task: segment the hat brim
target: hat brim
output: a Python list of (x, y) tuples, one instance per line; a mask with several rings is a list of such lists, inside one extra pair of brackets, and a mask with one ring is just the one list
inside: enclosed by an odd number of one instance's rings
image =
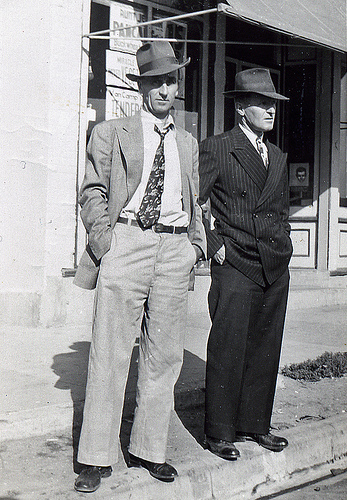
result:
[(262, 92), (251, 90), (250, 91), (244, 90), (237, 91), (233, 90), (234, 91), (226, 91), (222, 93), (227, 97), (233, 98), (239, 95), (256, 94), (272, 98), (278, 100), (283, 100), (287, 101), (291, 99), (275, 92)]
[(191, 60), (190, 56), (187, 60), (180, 64), (169, 64), (162, 66), (162, 67), (147, 71), (140, 75), (138, 75), (130, 73), (126, 74), (126, 76), (129, 80), (133, 81), (137, 81), (143, 78), (143, 77), (158, 76), (167, 74), (180, 69), (186, 66), (190, 63)]

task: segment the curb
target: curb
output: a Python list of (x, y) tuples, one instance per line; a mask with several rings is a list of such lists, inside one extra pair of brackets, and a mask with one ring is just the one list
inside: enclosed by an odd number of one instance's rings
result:
[[(192, 436), (186, 433), (177, 417), (173, 427), (174, 440), (184, 444), (186, 451), (177, 465), (180, 474), (173, 483), (169, 484), (153, 480), (145, 470), (133, 469), (115, 468), (114, 473), (110, 478), (102, 482), (102, 487), (92, 496), (97, 500), (128, 500), (132, 499), (151, 500), (162, 500), (166, 498), (173, 500), (236, 500), (254, 500), (319, 479), (331, 473), (332, 468), (347, 468), (347, 415), (338, 415), (322, 421), (309, 423), (302, 426), (291, 428), (281, 432), (289, 440), (289, 446), (281, 453), (270, 452), (251, 442), (236, 443), (241, 453), (241, 459), (231, 462), (220, 459), (198, 445)], [(54, 405), (29, 411), (18, 412), (13, 415), (7, 415), (7, 421), (2, 420), (5, 415), (0, 415), (1, 440), (21, 438), (68, 429), (72, 424), (73, 405)]]
[(310, 308), (341, 306), (345, 306), (347, 303), (347, 297), (346, 288), (342, 288), (310, 289), (302, 290), (294, 287), (290, 292), (288, 299), (288, 310), (294, 310)]
[(170, 485), (151, 479), (147, 473), (140, 474), (131, 469), (125, 473), (117, 475), (108, 483), (104, 482), (102, 490), (95, 493), (95, 499), (106, 499), (129, 500), (133, 499), (150, 500), (162, 500), (166, 498), (173, 500), (241, 500), (255, 500), (320, 478), (331, 473), (331, 469), (347, 467), (347, 416), (337, 416), (326, 420), (306, 425), (301, 428), (290, 429), (283, 433), (291, 443), (282, 453), (275, 453), (265, 450), (260, 447), (254, 448), (254, 443), (238, 443), (237, 445), (241, 452), (241, 459), (234, 462), (227, 462), (206, 451), (201, 451), (197, 466), (190, 464), (188, 458), (179, 467), (179, 477)]

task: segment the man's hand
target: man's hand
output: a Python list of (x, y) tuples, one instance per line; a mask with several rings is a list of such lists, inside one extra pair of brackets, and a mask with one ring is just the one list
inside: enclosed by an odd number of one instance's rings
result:
[(202, 256), (203, 256), (203, 252), (199, 246), (194, 244), (192, 245), (196, 253), (196, 261), (197, 263)]
[(217, 263), (221, 265), (224, 263), (225, 259), (225, 245), (223, 244), (221, 248), (214, 254), (213, 258)]

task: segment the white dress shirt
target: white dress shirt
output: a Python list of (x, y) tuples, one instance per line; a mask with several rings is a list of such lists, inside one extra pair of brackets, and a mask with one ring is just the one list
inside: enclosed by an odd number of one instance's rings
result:
[[(176, 139), (176, 131), (174, 121), (170, 114), (163, 120), (157, 118), (142, 108), (141, 116), (144, 144), (144, 162), (142, 175), (140, 183), (131, 199), (121, 212), (120, 216), (131, 218), (135, 218), (140, 206), (144, 194), (152, 167), (156, 151), (160, 141), (160, 135), (153, 129), (156, 124), (161, 132), (170, 127), (165, 137), (164, 142), (165, 171), (164, 178), (164, 187), (161, 199), (161, 207), (160, 216), (158, 222), (165, 225), (184, 226), (188, 226), (189, 221), (188, 214), (183, 211), (182, 204), (181, 173), (178, 149)], [(139, 147), (135, 143), (133, 147)]]
[(259, 153), (258, 147), (256, 142), (258, 138), (260, 139), (265, 156), (264, 164), (267, 166), (268, 160), (268, 150), (264, 142), (263, 141), (263, 133), (260, 137), (252, 131), (244, 126), (242, 123), (238, 123), (241, 129), (245, 134), (252, 144), (258, 153)]

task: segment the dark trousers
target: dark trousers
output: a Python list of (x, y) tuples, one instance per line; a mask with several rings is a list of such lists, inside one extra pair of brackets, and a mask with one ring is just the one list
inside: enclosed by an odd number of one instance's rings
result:
[(269, 431), (278, 370), (289, 284), (289, 274), (288, 270), (272, 284), (262, 287), (251, 280), (227, 263), (219, 265), (213, 261), (211, 268), (212, 283), (209, 293), (209, 309), (212, 322), (207, 349), (205, 435), (229, 441), (235, 441), (235, 432), (250, 432), (263, 434)]

